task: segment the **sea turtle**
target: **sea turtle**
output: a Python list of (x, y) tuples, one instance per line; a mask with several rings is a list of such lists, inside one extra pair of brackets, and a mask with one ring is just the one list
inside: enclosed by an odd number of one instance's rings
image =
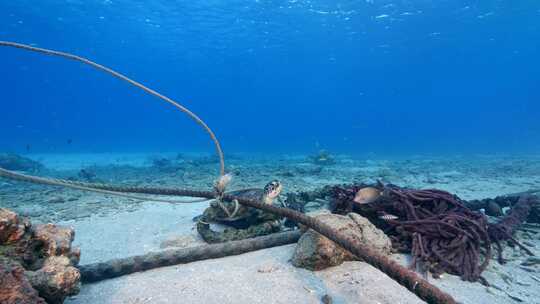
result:
[[(247, 238), (266, 234), (281, 230), (281, 217), (275, 215), (258, 209), (241, 205), (237, 201), (227, 202), (221, 202), (215, 201), (206, 209), (200, 217), (196, 218), (197, 222), (197, 229), (201, 236), (208, 242), (214, 243)], [(282, 186), (279, 181), (275, 180), (266, 185), (263, 189), (244, 189), (226, 193), (241, 198), (253, 199), (258, 200), (266, 204), (272, 204), (282, 191)], [(221, 232), (217, 232), (210, 229), (210, 222), (220, 223), (230, 227)]]

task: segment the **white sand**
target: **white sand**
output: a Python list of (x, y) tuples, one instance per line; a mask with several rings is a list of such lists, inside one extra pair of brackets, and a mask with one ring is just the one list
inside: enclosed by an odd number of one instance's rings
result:
[(72, 226), (76, 232), (74, 246), (81, 247), (81, 264), (85, 264), (146, 253), (150, 251), (159, 250), (161, 242), (173, 236), (184, 235), (191, 235), (195, 239), (200, 239), (194, 229), (193, 217), (200, 214), (207, 207), (207, 203), (180, 204), (176, 205), (161, 203), (144, 202), (142, 208), (129, 212), (114, 213), (109, 216), (93, 216), (75, 221), (62, 222), (58, 224)]

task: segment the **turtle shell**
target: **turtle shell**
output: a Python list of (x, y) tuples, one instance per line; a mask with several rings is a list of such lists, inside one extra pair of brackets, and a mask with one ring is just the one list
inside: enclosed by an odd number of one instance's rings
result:
[(263, 189), (255, 188), (252, 188), (248, 189), (244, 189), (232, 191), (228, 192), (227, 194), (234, 196), (243, 198), (248, 199), (252, 199), (257, 200), (261, 199), (262, 195), (263, 195), (264, 191)]
[[(248, 199), (256, 200), (260, 200), (264, 193), (264, 189), (255, 188), (250, 189), (245, 189), (228, 192), (227, 194), (241, 198)], [(239, 208), (234, 217), (223, 216), (216, 219), (223, 222), (230, 222), (235, 221), (242, 220), (254, 215), (254, 213), (258, 210), (241, 205), (240, 204)], [(234, 203), (229, 202), (226, 205), (231, 213), (234, 211)]]

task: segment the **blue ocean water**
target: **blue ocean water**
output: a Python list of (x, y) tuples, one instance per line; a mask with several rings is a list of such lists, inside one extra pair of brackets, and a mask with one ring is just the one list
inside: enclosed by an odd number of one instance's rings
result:
[[(540, 1), (476, 1), (468, 0), (354, 1), (300, 0), (278, 1), (255, 0), (203, 1), (52, 0), (44, 1), (0, 1), (0, 40), (14, 41), (78, 54), (119, 71), (182, 103), (203, 118), (218, 135), (226, 152), (289, 153), (310, 153), (322, 148), (338, 153), (360, 154), (373, 152), (386, 155), (476, 153), (538, 153), (540, 149)], [(186, 116), (163, 102), (103, 73), (77, 63), (9, 48), (0, 48), (0, 86), (1, 90), (0, 151), (30, 152), (181, 151), (214, 151), (207, 135)]]

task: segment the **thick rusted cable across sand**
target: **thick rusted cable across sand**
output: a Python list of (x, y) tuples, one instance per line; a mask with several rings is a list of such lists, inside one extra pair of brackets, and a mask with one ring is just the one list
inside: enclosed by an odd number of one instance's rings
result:
[(144, 201), (160, 202), (174, 204), (200, 203), (201, 202), (210, 201), (206, 198), (192, 199), (185, 201), (151, 197), (140, 196), (131, 194), (136, 192), (124, 191), (123, 187), (116, 187), (120, 191), (110, 190), (112, 187), (106, 187), (98, 188), (99, 184), (93, 184), (74, 181), (33, 176), (11, 171), (1, 168), (0, 169), (0, 177), (2, 177), (20, 181), (30, 182), (44, 185), (59, 186), (66, 187), (78, 190), (93, 192), (108, 195), (122, 197), (135, 200)]

